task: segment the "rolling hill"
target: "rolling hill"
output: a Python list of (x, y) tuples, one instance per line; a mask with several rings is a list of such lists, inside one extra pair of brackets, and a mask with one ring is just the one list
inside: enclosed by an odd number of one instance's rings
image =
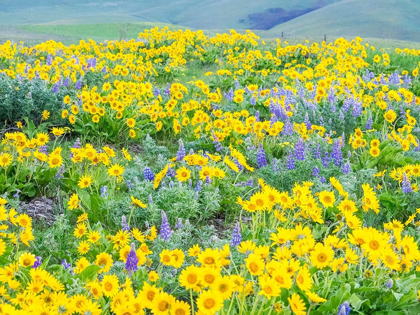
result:
[(136, 37), (139, 31), (157, 25), (161, 26), (166, 25), (176, 28), (184, 27), (207, 30), (211, 33), (218, 31), (225, 31), (233, 28), (239, 30), (252, 29), (265, 38), (281, 37), (282, 31), (285, 37), (307, 38), (321, 40), (325, 33), (330, 39), (341, 36), (350, 37), (359, 36), (363, 37), (413, 41), (420, 41), (420, 24), (416, 21), (420, 13), (420, 0), (267, 0), (254, 1), (248, 0), (96, 0), (0, 0), (0, 42), (7, 39), (40, 41), (49, 38), (70, 42), (88, 38), (98, 40)]
[(420, 25), (419, 21), (420, 11), (420, 1), (412, 0), (401, 0), (397, 1), (389, 0), (345, 0), (324, 7), (320, 9), (306, 14), (284, 23), (276, 26), (268, 31), (266, 35), (275, 37), (282, 32), (291, 36), (321, 36), (326, 33), (329, 36), (345, 36), (350, 37), (359, 36), (363, 37), (396, 39), (414, 41), (420, 41)]

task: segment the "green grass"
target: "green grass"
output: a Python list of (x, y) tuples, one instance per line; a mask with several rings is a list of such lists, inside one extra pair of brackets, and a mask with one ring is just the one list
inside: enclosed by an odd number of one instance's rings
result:
[[(316, 36), (320, 37), (325, 34), (329, 37), (345, 36), (350, 37), (359, 36), (369, 38), (376, 38), (395, 39), (411, 41), (420, 41), (420, 23), (418, 23), (418, 16), (420, 16), (420, 6), (417, 1), (407, 0), (393, 1), (395, 0), (344, 0), (309, 13), (275, 27), (267, 32), (268, 36), (276, 37), (283, 32), (289, 36)], [(420, 44), (416, 47), (420, 48)]]
[(318, 6), (317, 10), (307, 13), (267, 30), (253, 30), (263, 38), (276, 38), (282, 35), (290, 42), (300, 42), (306, 38), (312, 41), (322, 41), (327, 34), (327, 41), (331, 41), (338, 37), (354, 38), (356, 36), (373, 39), (369, 41), (380, 47), (409, 47), (419, 49), (420, 45), (406, 42), (420, 42), (420, 25), (417, 21), (420, 14), (420, 5), (413, 0), (296, 0), (292, 1), (278, 0), (245, 1), (241, 0), (179, 0), (175, 1), (159, 0), (144, 0), (140, 2), (133, 0), (118, 1), (92, 0), (41, 0), (37, 1), (21, 0), (2, 0), (2, 7), (7, 9), (0, 11), (0, 42), (10, 39), (17, 41), (22, 40), (30, 43), (53, 39), (68, 43), (74, 43), (82, 39), (91, 38), (98, 41), (126, 38), (136, 38), (139, 32), (147, 28), (168, 25), (173, 28), (205, 29), (209, 35), (233, 29), (243, 31), (253, 24), (248, 15), (257, 14), (262, 21), (269, 8), (281, 8), (285, 10), (302, 10)]
[[(269, 8), (282, 8), (286, 10), (301, 10), (316, 6), (321, 2), (317, 0), (268, 0), (254, 1), (232, 0), (179, 0), (175, 1), (161, 0), (127, 0), (123, 1), (115, 0), (79, 0), (65, 1), (43, 0), (36, 1), (28, 0), (3, 0), (1, 6), (8, 9), (0, 12), (0, 18), (1, 24), (8, 25), (51, 23), (56, 24), (76, 24), (120, 22), (157, 22), (182, 25), (189, 27), (206, 29), (219, 28), (247, 28), (251, 25), (247, 21), (242, 24), (241, 19), (247, 19), (249, 14), (262, 13)], [(323, 3), (328, 4), (339, 0), (323, 0)]]
[(52, 39), (58, 39), (68, 43), (73, 43), (83, 39), (92, 39), (96, 41), (128, 39), (133, 38), (137, 38), (139, 33), (143, 31), (157, 26), (161, 28), (167, 26), (172, 29), (185, 29), (185, 27), (163, 24), (164, 23), (141, 22), (134, 23), (124, 23), (90, 24), (51, 25), (29, 25), (17, 26), (14, 28), (38, 35), (47, 35)]

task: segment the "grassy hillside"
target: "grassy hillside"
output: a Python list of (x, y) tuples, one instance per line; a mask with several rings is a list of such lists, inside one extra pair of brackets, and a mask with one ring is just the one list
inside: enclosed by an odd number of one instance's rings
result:
[(1, 0), (0, 13), (0, 42), (9, 39), (36, 42), (50, 38), (63, 41), (67, 43), (89, 38), (96, 40), (127, 38), (136, 37), (138, 33), (146, 28), (167, 25), (177, 28), (206, 29), (211, 35), (220, 30), (228, 30), (232, 28), (239, 30), (251, 29), (264, 38), (280, 38), (282, 33), (287, 38), (308, 39), (321, 41), (326, 33), (328, 41), (341, 36), (350, 38), (356, 36), (367, 38), (375, 38), (412, 41), (420, 41), (420, 24), (416, 21), (420, 13), (420, 2), (416, 0), (296, 0), (263, 0), (259, 1), (241, 0), (144, 0), (140, 1), (136, 0), (107, 1), (101, 0), (19, 0)]
[(290, 36), (321, 36), (326, 33), (329, 36), (345, 36), (352, 37), (356, 36), (378, 38), (386, 38), (415, 41), (420, 41), (420, 23), (417, 22), (420, 15), (420, 2), (413, 0), (402, 0), (398, 1), (388, 0), (344, 0), (304, 15), (277, 26), (267, 32), (267, 36), (277, 37), (282, 31)]
[(74, 0), (70, 1), (44, 0), (35, 1), (29, 0), (2, 0), (2, 5), (0, 9), (0, 23), (6, 25), (51, 23), (56, 24), (76, 24), (122, 22), (158, 22), (182, 25), (195, 28), (249, 28), (268, 29), (280, 23), (305, 13), (322, 7), (340, 0), (263, 0), (259, 1), (229, 0), (177, 0), (173, 1), (163, 0), (148, 0), (144, 1), (130, 0), (117, 1), (91, 0)]

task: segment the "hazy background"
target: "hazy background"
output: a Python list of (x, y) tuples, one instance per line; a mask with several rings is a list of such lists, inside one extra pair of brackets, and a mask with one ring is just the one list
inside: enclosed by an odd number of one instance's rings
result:
[[(307, 38), (313, 40), (322, 40), (326, 34), (328, 39), (359, 36), (395, 44), (399, 41), (420, 42), (420, 0), (261, 0), (257, 1), (241, 0), (127, 0), (106, 1), (94, 0), (0, 0), (0, 41), (8, 40), (37, 42), (52, 39), (70, 43), (89, 38), (100, 41), (107, 39), (135, 38), (141, 30), (156, 26), (168, 26), (175, 28), (205, 29), (210, 34), (231, 29), (242, 30), (251, 29), (263, 38), (275, 38), (280, 37), (296, 39)], [(420, 46), (413, 42), (414, 47)]]

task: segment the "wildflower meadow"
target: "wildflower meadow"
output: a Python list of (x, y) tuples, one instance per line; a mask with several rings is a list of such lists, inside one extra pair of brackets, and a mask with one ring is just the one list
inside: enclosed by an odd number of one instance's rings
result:
[(31, 45), (6, 41), (0, 48), (0, 314), (70, 315), (133, 314), (177, 315), (372, 314), (420, 314), (420, 235), (420, 124), (420, 49), (377, 49), (361, 38), (291, 44), (284, 40), (263, 40), (250, 31), (207, 35), (202, 31), (155, 28), (140, 32), (137, 39), (97, 42), (88, 39), (68, 46), (53, 40)]

